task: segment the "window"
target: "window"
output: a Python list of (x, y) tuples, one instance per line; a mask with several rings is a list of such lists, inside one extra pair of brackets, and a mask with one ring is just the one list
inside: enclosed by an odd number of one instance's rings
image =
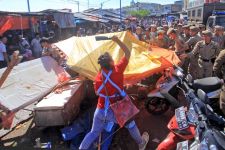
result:
[(216, 17), (216, 25), (219, 25), (225, 27), (225, 18), (221, 16), (217, 16), (219, 17)]
[(214, 20), (213, 18), (209, 18), (207, 24), (208, 27), (213, 28)]
[(197, 12), (194, 10), (192, 10), (192, 17), (195, 17), (197, 15), (195, 13)]
[(201, 17), (202, 13), (202, 9), (198, 9), (197, 16), (200, 17)]
[(191, 11), (188, 11), (188, 16), (190, 19), (191, 15)]

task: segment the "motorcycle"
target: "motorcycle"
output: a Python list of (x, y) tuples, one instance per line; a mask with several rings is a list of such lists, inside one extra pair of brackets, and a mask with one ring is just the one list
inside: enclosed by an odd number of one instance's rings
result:
[[(210, 139), (210, 142), (214, 141), (214, 147), (220, 148), (223, 143), (225, 136), (224, 132), (222, 131), (225, 126), (225, 120), (220, 116), (215, 113), (211, 107), (207, 104), (208, 100), (207, 94), (202, 90), (198, 90), (197, 97), (195, 91), (189, 87), (189, 86), (186, 82), (182, 82), (186, 90), (183, 88), (179, 87), (184, 94), (186, 99), (190, 104), (188, 111), (187, 112), (183, 106), (175, 110), (175, 114), (168, 124), (168, 129), (169, 127), (170, 132), (166, 138), (158, 146), (157, 150), (171, 150), (176, 148), (180, 150), (181, 149), (188, 149), (188, 141), (194, 140), (191, 146), (193, 150), (201, 146), (201, 142), (205, 141)], [(216, 135), (216, 137), (213, 136)]]
[[(168, 111), (169, 107), (171, 106), (176, 109), (180, 106), (180, 102), (178, 100), (179, 89), (178, 87), (182, 81), (184, 76), (183, 71), (180, 67), (175, 66), (175, 70), (173, 72), (170, 80), (165, 80), (165, 82), (160, 84), (159, 87), (149, 93), (145, 102), (145, 106), (147, 110), (150, 114), (157, 115), (161, 115)], [(202, 79), (198, 79), (193, 81), (191, 75), (188, 75), (186, 79), (189, 86), (193, 88), (196, 93), (197, 89), (201, 89), (206, 93), (209, 98), (211, 103), (210, 106), (215, 105), (215, 109), (220, 107), (216, 106), (218, 101), (222, 85), (223, 85), (223, 80), (222, 80), (217, 77), (211, 77)]]
[[(171, 106), (175, 108), (179, 107), (180, 105), (179, 101), (177, 100), (179, 91), (177, 87), (176, 87), (180, 82), (183, 78), (183, 71), (181, 68), (177, 67), (175, 67), (175, 70), (170, 69), (169, 72), (169, 74), (167, 70), (165, 70), (161, 78), (157, 81), (156, 86), (156, 88), (149, 93), (148, 92), (147, 98), (145, 102), (145, 106), (147, 110), (150, 114), (156, 115), (160, 115), (166, 112), (170, 107)], [(160, 79), (165, 78), (165, 80), (160, 83)]]
[(199, 106), (197, 101), (193, 108), (195, 113), (198, 117), (196, 121), (196, 122), (195, 136), (194, 141), (192, 141), (190, 145), (188, 140), (181, 142), (177, 144), (177, 150), (182, 150), (187, 149), (194, 150), (198, 149), (203, 150), (225, 150), (225, 129), (224, 131), (225, 123), (225, 119), (220, 116), (218, 116), (208, 104), (208, 98), (204, 91), (200, 90), (198, 90), (198, 94), (199, 100), (203, 101), (206, 105), (204, 106), (208, 109), (204, 109), (202, 110)]
[(188, 75), (187, 77), (189, 85), (195, 92), (196, 94), (197, 92), (197, 90), (200, 89), (205, 92), (208, 98), (207, 99), (207, 104), (211, 106), (215, 112), (220, 113), (218, 114), (223, 115), (219, 107), (219, 103), (218, 101), (220, 97), (220, 95), (224, 81), (220, 79), (217, 77), (211, 77), (200, 79), (199, 79), (192, 81), (192, 79), (191, 75)]

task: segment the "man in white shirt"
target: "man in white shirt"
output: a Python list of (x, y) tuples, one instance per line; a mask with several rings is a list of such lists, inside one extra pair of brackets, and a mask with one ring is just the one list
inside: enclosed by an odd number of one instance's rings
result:
[(41, 39), (39, 33), (37, 33), (36, 32), (35, 37), (31, 42), (31, 47), (33, 52), (33, 56), (36, 58), (37, 58), (41, 57), (42, 53), (42, 49), (43, 50), (41, 45), (40, 42)]
[(5, 45), (7, 42), (7, 38), (5, 37), (0, 37), (0, 69), (6, 67), (9, 63), (8, 57), (6, 49), (6, 45)]

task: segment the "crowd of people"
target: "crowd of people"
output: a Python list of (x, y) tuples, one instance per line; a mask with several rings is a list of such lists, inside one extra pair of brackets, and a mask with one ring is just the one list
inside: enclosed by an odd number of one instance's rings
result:
[(174, 51), (181, 60), (181, 67), (184, 69), (185, 73), (190, 73), (194, 79), (198, 79), (206, 77), (209, 77), (213, 75), (213, 65), (215, 60), (219, 54), (221, 50), (225, 48), (225, 36), (224, 27), (220, 26), (215, 26), (213, 30), (214, 31), (206, 30), (205, 25), (201, 24), (184, 24), (178, 23), (180, 24), (173, 24), (169, 26), (165, 24), (161, 26), (152, 25), (147, 28), (143, 28), (142, 26), (138, 26), (134, 29), (128, 26), (126, 30), (130, 32), (139, 40), (149, 43), (150, 45), (168, 49)]
[[(191, 74), (194, 79), (199, 79), (213, 76), (213, 65), (221, 50), (225, 49), (225, 33), (224, 27), (220, 26), (215, 26), (213, 30), (206, 30), (205, 25), (196, 23), (181, 21), (174, 22), (170, 23), (162, 22), (164, 23), (156, 23), (149, 26), (145, 21), (125, 21), (125, 25), (113, 25), (110, 27), (102, 26), (101, 29), (95, 29), (94, 33), (92, 29), (85, 30), (81, 28), (77, 30), (77, 36), (84, 36), (100, 34), (105, 33), (123, 31), (127, 31), (131, 33), (134, 37), (141, 41), (149, 43), (151, 46), (155, 46), (167, 49), (175, 52), (181, 61), (180, 65), (183, 69), (185, 74)], [(34, 38), (30, 42), (26, 39), (19, 35), (17, 40), (13, 40), (8, 37), (4, 36), (0, 38), (0, 68), (6, 67), (12, 57), (13, 51), (18, 50), (23, 57), (23, 61), (26, 61), (41, 57), (41, 56), (46, 55), (52, 50), (51, 44), (54, 43), (54, 38), (41, 38), (39, 33), (36, 33)]]
[[(151, 46), (155, 46), (167, 49), (173, 51), (181, 59), (180, 67), (183, 68), (185, 74), (191, 74), (194, 80), (213, 76), (219, 76), (225, 80), (225, 49), (225, 29), (221, 26), (215, 26), (213, 30), (206, 30), (205, 25), (196, 23), (194, 24), (190, 22), (173, 22), (168, 25), (168, 23), (160, 24), (155, 24), (149, 25), (145, 22), (128, 22), (122, 26), (105, 27), (98, 30), (94, 33), (91, 28), (86, 31), (81, 28), (77, 31), (77, 36), (82, 36), (93, 35), (112, 32), (126, 31), (131, 33), (136, 39), (147, 43)], [(109, 53), (99, 56), (98, 63), (102, 68), (95, 80), (95, 89), (99, 96), (98, 105), (94, 116), (94, 120), (92, 129), (86, 136), (80, 146), (80, 150), (87, 149), (98, 136), (104, 128), (106, 124), (117, 123), (114, 113), (109, 106), (112, 100), (116, 99), (119, 91), (119, 98), (127, 96), (123, 89), (123, 73), (129, 62), (130, 55), (130, 51), (122, 41), (115, 36), (111, 39), (119, 45), (125, 54), (118, 64), (114, 64), (113, 60)], [(23, 57), (23, 61), (27, 61), (47, 55), (51, 54), (54, 58), (59, 57), (53, 51), (57, 49), (53, 47), (52, 43), (54, 43), (54, 37), (49, 38), (43, 37), (41, 38), (39, 33), (36, 33), (34, 38), (30, 41), (29, 41), (22, 36), (18, 36), (18, 40), (14, 41), (5, 36), (0, 37), (0, 69), (8, 65), (15, 50), (18, 50)], [(146, 132), (141, 135), (134, 121), (130, 121), (126, 126), (134, 140), (138, 143), (140, 150), (144, 150), (149, 140), (149, 136)], [(225, 115), (225, 85), (224, 85), (221, 92), (220, 105), (222, 111)], [(107, 101), (110, 101), (107, 106)]]
[[(185, 74), (190, 74), (195, 79), (200, 79), (208, 77), (217, 76), (221, 78), (221, 79), (225, 79), (225, 33), (224, 27), (220, 26), (216, 26), (210, 30), (206, 30), (206, 26), (202, 24), (194, 23), (181, 23), (172, 23), (170, 27), (166, 24), (156, 26), (155, 24), (152, 25), (146, 28), (138, 24), (135, 29), (129, 26), (126, 29), (134, 35), (137, 39), (148, 43), (153, 46), (156, 46), (170, 50), (175, 52), (182, 62), (179, 64), (184, 71)], [(222, 91), (220, 95), (220, 108), (225, 115), (225, 84), (222, 88)]]
[(19, 54), (23, 57), (22, 62), (32, 60), (38, 58), (39, 58), (44, 55), (46, 55), (46, 50), (50, 50), (50, 45), (55, 42), (54, 37), (48, 36), (50, 37), (41, 37), (39, 33), (35, 33), (34, 38), (31, 40), (30, 41), (26, 38), (25, 38), (21, 35), (15, 36), (17, 37), (5, 36), (1, 36), (0, 39), (0, 69), (5, 67), (9, 65), (9, 63), (12, 58), (13, 52), (18, 51), (19, 51)]

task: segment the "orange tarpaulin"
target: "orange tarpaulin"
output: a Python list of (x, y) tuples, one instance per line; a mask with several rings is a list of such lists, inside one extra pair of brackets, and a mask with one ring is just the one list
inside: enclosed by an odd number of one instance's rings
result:
[(0, 31), (0, 35), (1, 35), (5, 32), (11, 28), (12, 28), (13, 25), (12, 24), (10, 20), (8, 18), (5, 23), (1, 26)]
[[(0, 35), (2, 35), (5, 31), (10, 30), (15, 30), (28, 29), (30, 28), (29, 21), (29, 17), (24, 16), (20, 17), (22, 16), (2, 16), (4, 17), (0, 17)], [(31, 21), (33, 22), (37, 19), (31, 18)]]
[[(118, 36), (120, 40), (124, 42), (131, 51), (131, 57), (128, 65), (125, 72), (125, 82), (132, 84), (141, 80), (157, 72), (163, 71), (164, 69), (169, 67), (175, 64), (177, 65), (180, 61), (173, 51), (168, 50), (160, 48), (153, 47), (149, 51), (149, 45), (136, 39), (131, 33), (127, 32), (121, 32), (117, 33), (102, 34), (106, 36), (110, 37), (114, 35)], [(116, 63), (117, 63), (124, 54), (123, 52), (117, 44), (111, 40), (100, 41), (96, 41), (94, 36), (89, 36), (85, 37), (73, 37), (55, 44), (58, 48), (62, 50), (68, 57), (67, 63), (73, 70), (86, 77), (92, 80), (94, 80), (95, 77), (100, 68), (99, 64), (97, 64), (97, 60), (100, 55), (107, 51), (111, 54)]]

